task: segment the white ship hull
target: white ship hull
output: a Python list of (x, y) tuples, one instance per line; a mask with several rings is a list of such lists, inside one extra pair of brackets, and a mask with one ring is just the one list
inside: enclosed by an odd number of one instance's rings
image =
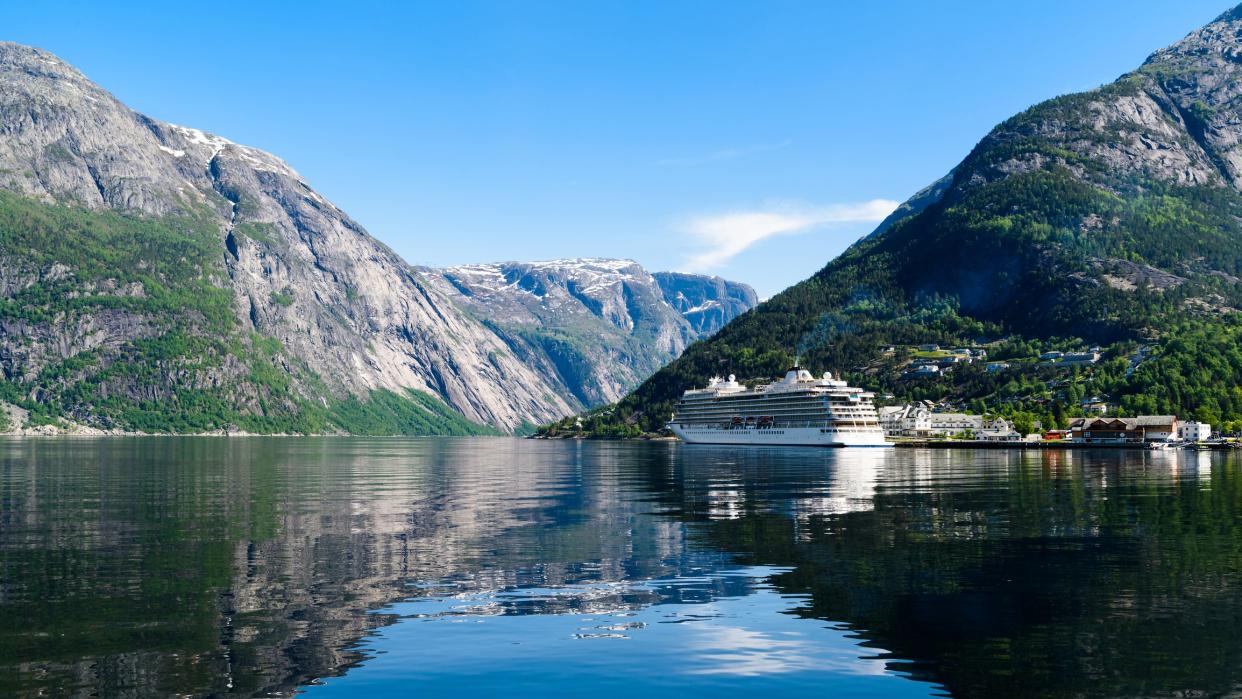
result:
[(680, 439), (689, 444), (720, 444), (743, 445), (850, 447), (893, 447), (892, 443), (886, 440), (882, 431), (878, 429), (874, 431), (840, 430), (832, 428), (802, 427), (777, 427), (760, 429), (748, 426), (744, 428), (723, 428), (706, 425), (682, 425), (674, 422), (668, 424), (669, 429)]

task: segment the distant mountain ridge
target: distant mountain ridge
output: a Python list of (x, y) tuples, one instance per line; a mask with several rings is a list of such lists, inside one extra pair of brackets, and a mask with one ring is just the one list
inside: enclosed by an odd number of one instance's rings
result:
[[(317, 192), (287, 164), (272, 155), (196, 129), (169, 124), (135, 112), (53, 54), (17, 44), (0, 43), (0, 371), (0, 399), (28, 410), (35, 424), (71, 420), (99, 428), (164, 431), (245, 430), (263, 432), (459, 433), (490, 429), (513, 432), (590, 405), (581, 398), (611, 393), (567, 384), (566, 375), (538, 359), (528, 341), (520, 341), (433, 272), (412, 267)], [(656, 346), (634, 345), (636, 355), (666, 359), (692, 339), (679, 316), (676, 330), (652, 330)]]
[(734, 317), (757, 304), (756, 294), (749, 286), (715, 277), (680, 273), (650, 273), (633, 260), (586, 258), (531, 262), (506, 262), (421, 270), (429, 284), (486, 323), (518, 353), (522, 361), (550, 377), (581, 407), (590, 407), (617, 400), (697, 340), (708, 337)]
[[(660, 428), (681, 392), (724, 370), (755, 379), (777, 375), (798, 353), (810, 367), (845, 371), (849, 379), (905, 399), (944, 397), (985, 410), (1028, 412), (1048, 423), (1058, 411), (1076, 410), (1071, 394), (1101, 395), (1120, 412), (1171, 413), (1242, 426), (1242, 341), (1237, 312), (1242, 303), (1242, 5), (1167, 48), (1155, 52), (1141, 67), (1098, 89), (1045, 101), (997, 125), (948, 175), (913, 196), (876, 229), (814, 275), (745, 314), (653, 376), (615, 408), (593, 416), (601, 431), (613, 433)], [(1038, 347), (1105, 345), (1104, 361), (1088, 370), (1066, 373), (1030, 361), (992, 375), (975, 366), (914, 383), (902, 377), (903, 348), (921, 344), (991, 344), (993, 352), (1023, 360)]]
[(716, 276), (708, 276), (679, 272), (658, 272), (653, 275), (663, 291), (665, 301), (682, 315), (700, 336), (711, 336), (734, 318), (758, 305), (758, 298), (753, 288), (741, 283), (728, 281)]

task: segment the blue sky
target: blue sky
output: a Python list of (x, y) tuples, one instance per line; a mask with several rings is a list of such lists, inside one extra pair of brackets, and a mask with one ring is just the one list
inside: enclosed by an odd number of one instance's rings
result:
[(413, 264), (439, 264), (594, 255), (634, 258), (650, 269), (695, 269), (749, 282), (765, 297), (809, 275), (874, 226), (876, 216), (949, 170), (996, 122), (1042, 99), (1108, 82), (1228, 8), (1224, 2), (1131, 0), (1021, 2), (697, 2), (551, 3), (511, 2), (374, 3), (11, 3), (5, 9), (3, 38), (46, 48), (72, 63), (132, 107), (157, 118), (203, 129), (278, 154), (324, 194)]

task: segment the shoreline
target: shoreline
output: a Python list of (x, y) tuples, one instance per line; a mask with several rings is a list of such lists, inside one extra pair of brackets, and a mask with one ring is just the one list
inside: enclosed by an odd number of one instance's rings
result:
[(1157, 451), (1198, 450), (1229, 450), (1240, 448), (1230, 443), (1177, 444), (1161, 449), (1149, 449), (1146, 444), (1120, 443), (1084, 443), (1053, 441), (1045, 442), (990, 442), (970, 440), (914, 440), (893, 443), (895, 448), (1020, 450), (1072, 450), (1095, 449)]

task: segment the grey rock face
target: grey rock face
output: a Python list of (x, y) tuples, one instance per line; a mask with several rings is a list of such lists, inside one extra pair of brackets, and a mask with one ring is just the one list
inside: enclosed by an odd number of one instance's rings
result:
[[(0, 188), (39, 201), (156, 218), (209, 220), (218, 231), (221, 269), (211, 283), (230, 292), (240, 332), (277, 340), (287, 355), (282, 365), (302, 397), (314, 403), (410, 388), (434, 393), (469, 419), (508, 430), (554, 419), (586, 406), (615, 399), (754, 298), (721, 281), (675, 310), (666, 303), (661, 285), (635, 262), (604, 260), (464, 267), (443, 271), (413, 268), (318, 193), (278, 157), (196, 129), (168, 124), (134, 112), (58, 58), (40, 49), (0, 42)], [(87, 351), (100, 350), (105, 362), (119, 361), (125, 343), (160, 334), (161, 320), (121, 308), (83, 312), (69, 321), (11, 321), (0, 326), (0, 364), (10, 381), (28, 381), (47, 368)], [(100, 389), (156, 401), (167, 398), (175, 386), (242, 384), (231, 400), (257, 412), (269, 397), (244, 386), (247, 367), (230, 357), (206, 373), (167, 368), (165, 386), (107, 384)], [(111, 280), (75, 283), (75, 270), (58, 262), (47, 269), (29, 269), (17, 256), (0, 249), (0, 291), (8, 299), (42, 279), (68, 279), (73, 293), (144, 294), (140, 284), (123, 288)], [(684, 318), (680, 313), (715, 300), (725, 304), (718, 311), (701, 309)], [(306, 382), (300, 367), (318, 378)]]
[[(1236, 120), (1237, 102), (1242, 95), (1242, 22), (1236, 8), (1171, 46), (1153, 53), (1142, 67), (1097, 90), (1050, 100), (1010, 119), (993, 130), (957, 170), (971, 174), (954, 182), (959, 189), (1054, 165), (1063, 166), (1086, 181), (1116, 189), (1118, 180), (1152, 179), (1177, 186), (1242, 186), (1242, 125)], [(1033, 143), (1054, 143), (1063, 151), (1056, 155), (1020, 146)], [(994, 158), (1009, 145), (1007, 158)], [(987, 162), (979, 162), (978, 154), (987, 154)]]
[(513, 351), (582, 408), (617, 400), (658, 368), (680, 355), (687, 345), (712, 333), (727, 321), (755, 305), (755, 292), (747, 286), (717, 278), (675, 273), (650, 273), (634, 261), (607, 259), (573, 259), (542, 262), (509, 262), (420, 270), (423, 280), (504, 337)]
[[(0, 188), (39, 200), (151, 216), (208, 216), (217, 224), (228, 277), (217, 282), (232, 291), (239, 323), (261, 335), (279, 340), (291, 356), (317, 374), (326, 386), (301, 388), (309, 399), (367, 395), (370, 390), (416, 388), (434, 393), (470, 419), (508, 429), (565, 415), (573, 406), (535, 370), (516, 358), (498, 335), (448, 301), (395, 254), (311, 188), (294, 170), (270, 154), (194, 129), (163, 123), (132, 111), (58, 58), (36, 48), (0, 43)], [(90, 346), (129, 339), (144, 330), (144, 318), (124, 318), (100, 330), (101, 318), (88, 318), (69, 328), (50, 324), (27, 333), (25, 346), (56, 346), (61, 357)], [(39, 363), (16, 360), (7, 365), (10, 373), (38, 372)], [(7, 279), (24, 275), (19, 264), (0, 275)]]
[(725, 280), (719, 277), (675, 272), (658, 272), (653, 275), (660, 286), (666, 302), (683, 316), (701, 338), (712, 335), (735, 317), (758, 305), (758, 299), (754, 290), (746, 284)]

